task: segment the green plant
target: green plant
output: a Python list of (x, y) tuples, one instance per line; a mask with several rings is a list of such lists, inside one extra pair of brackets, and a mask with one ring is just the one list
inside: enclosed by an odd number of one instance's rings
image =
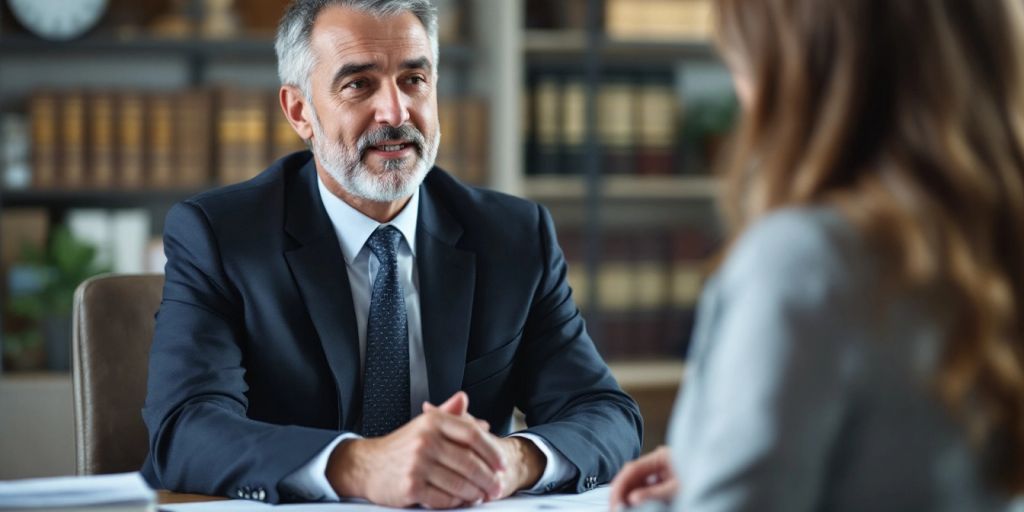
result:
[(41, 324), (49, 318), (66, 318), (70, 315), (76, 288), (84, 280), (97, 274), (110, 271), (96, 263), (96, 248), (75, 238), (65, 226), (53, 231), (45, 250), (41, 250), (28, 246), (22, 247), (22, 256), (17, 266), (19, 271), (31, 274), (35, 285), (30, 289), (13, 292), (9, 305), (9, 312), (23, 320), (26, 328), (5, 334), (4, 353), (16, 354), (42, 345)]
[(683, 144), (691, 158), (690, 164), (694, 167), (700, 169), (705, 169), (713, 162), (720, 142), (735, 126), (739, 111), (739, 104), (734, 94), (723, 94), (718, 96), (703, 98), (688, 105), (681, 132)]

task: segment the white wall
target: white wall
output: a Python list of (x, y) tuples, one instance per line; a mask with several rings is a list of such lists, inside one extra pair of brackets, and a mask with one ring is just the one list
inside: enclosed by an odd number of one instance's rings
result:
[(75, 468), (72, 389), (70, 374), (42, 374), (12, 377), (8, 376), (0, 377), (0, 480), (27, 477), (67, 475), (74, 474)]

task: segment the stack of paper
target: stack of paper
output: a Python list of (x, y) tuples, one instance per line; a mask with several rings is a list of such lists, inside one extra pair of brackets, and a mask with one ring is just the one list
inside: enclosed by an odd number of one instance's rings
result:
[(33, 512), (54, 511), (67, 512), (82, 511), (139, 512), (155, 510), (155, 494), (138, 473), (124, 473), (126, 474), (29, 479), (0, 482), (0, 511), (6, 512), (17, 511), (29, 511)]
[[(580, 494), (551, 494), (535, 496), (527, 495), (519, 495), (465, 509), (453, 509), (449, 512), (593, 512), (608, 511), (610, 496), (610, 487), (606, 486)], [(289, 504), (273, 506), (261, 502), (242, 500), (225, 500), (161, 505), (161, 511), (168, 512), (350, 512), (385, 512), (399, 510), (371, 504), (361, 501), (350, 501), (338, 503), (317, 503)]]

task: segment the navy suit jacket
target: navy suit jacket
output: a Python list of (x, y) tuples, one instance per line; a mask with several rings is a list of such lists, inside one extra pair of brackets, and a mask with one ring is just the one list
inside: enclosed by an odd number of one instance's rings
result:
[[(341, 432), (352, 430), (360, 414), (360, 360), (353, 302), (339, 242), (319, 196), (315, 167), (309, 151), (287, 156), (250, 181), (205, 193), (174, 206), (165, 222), (166, 281), (150, 356), (148, 392), (143, 414), (150, 436), (150, 452), (143, 471), (154, 486), (184, 492), (234, 496), (249, 493), (273, 502), (296, 500), (280, 482), (314, 457)], [(548, 211), (535, 203), (498, 193), (467, 187), (435, 167), (421, 186), (417, 241), (423, 340), (431, 401), (438, 404), (460, 389), (469, 394), (471, 415), (489, 421), (495, 434), (508, 434), (514, 406), (525, 412), (528, 430), (545, 440), (577, 469), (577, 477), (565, 488), (581, 491), (612, 478), (621, 465), (638, 454), (642, 427), (637, 404), (622, 392), (588, 336), (566, 280), (566, 267)]]

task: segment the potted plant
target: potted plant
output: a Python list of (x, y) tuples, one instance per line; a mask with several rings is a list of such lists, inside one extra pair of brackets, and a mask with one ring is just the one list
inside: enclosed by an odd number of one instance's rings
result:
[(21, 261), (10, 270), (10, 293), (9, 310), (17, 320), (14, 327), (22, 327), (5, 336), (3, 348), (5, 360), (13, 368), (38, 365), (39, 352), (45, 353), (46, 366), (53, 370), (68, 370), (70, 361), (71, 315), (75, 290), (83, 280), (110, 270), (96, 263), (96, 248), (76, 239), (65, 226), (53, 231), (45, 251), (24, 246)]

